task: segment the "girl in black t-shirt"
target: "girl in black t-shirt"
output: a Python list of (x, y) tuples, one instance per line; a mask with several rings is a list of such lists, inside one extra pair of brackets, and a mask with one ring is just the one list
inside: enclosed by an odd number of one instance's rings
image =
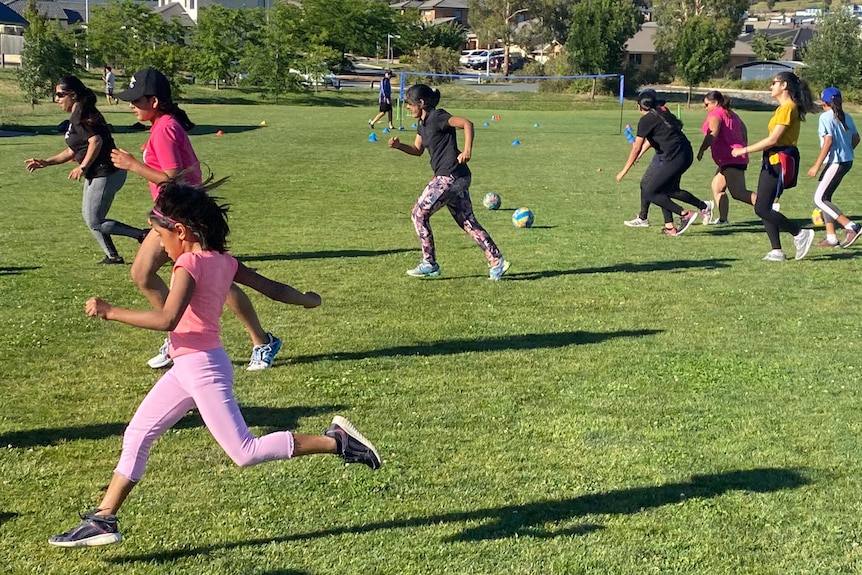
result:
[(122, 235), (142, 241), (149, 230), (139, 229), (111, 219), (106, 219), (115, 195), (126, 181), (126, 171), (115, 168), (110, 159), (110, 154), (115, 145), (107, 123), (96, 107), (96, 95), (75, 76), (64, 77), (57, 85), (55, 96), (61, 108), (66, 112), (71, 112), (68, 128), (65, 135), (66, 149), (47, 159), (30, 158), (25, 161), (27, 170), (31, 172), (52, 165), (62, 164), (74, 159), (78, 164), (69, 174), (69, 179), (84, 180), (82, 207), (82, 216), (105, 255), (102, 264), (124, 264), (124, 259), (120, 257), (112, 240), (111, 235)]
[[(431, 216), (445, 205), (454, 219), (471, 237), (483, 251), (490, 267), (489, 280), (499, 280), (509, 267), (509, 262), (504, 259), (494, 241), (475, 218), (469, 194), (471, 174), (467, 164), (471, 157), (473, 137), (473, 124), (465, 118), (449, 114), (446, 110), (436, 108), (440, 98), (439, 91), (423, 84), (418, 84), (411, 87), (405, 95), (406, 106), (418, 123), (417, 134), (413, 144), (404, 144), (395, 136), (388, 141), (389, 147), (400, 150), (410, 155), (419, 156), (428, 148), (434, 176), (417, 200), (411, 215), (421, 245), (423, 259), (416, 268), (408, 270), (407, 274), (416, 277), (436, 277), (440, 275), (440, 267), (437, 263), (433, 236), (429, 222)], [(456, 133), (457, 128), (464, 130), (464, 151), (458, 149)]]
[[(656, 205), (662, 209), (665, 224), (662, 233), (669, 235), (680, 235), (697, 219), (698, 210), (684, 210), (670, 198), (676, 198), (694, 205), (704, 205), (705, 211), (709, 205), (679, 187), (682, 174), (693, 164), (693, 152), (691, 144), (682, 131), (682, 122), (664, 107), (665, 102), (658, 99), (655, 90), (645, 90), (638, 95), (638, 104), (641, 118), (638, 124), (636, 138), (625, 166), (615, 177), (619, 183), (646, 149), (652, 147), (655, 151), (654, 159), (642, 177), (640, 185), (643, 200)], [(674, 225), (673, 214), (680, 216), (679, 226)]]

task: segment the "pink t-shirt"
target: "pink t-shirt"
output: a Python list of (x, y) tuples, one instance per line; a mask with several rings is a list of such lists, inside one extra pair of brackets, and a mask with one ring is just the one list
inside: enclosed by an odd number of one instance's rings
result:
[(731, 113), (719, 106), (709, 112), (702, 128), (704, 134), (709, 134), (709, 118), (718, 117), (719, 121), (719, 135), (712, 143), (710, 147), (712, 157), (717, 166), (722, 167), (728, 165), (746, 165), (750, 162), (747, 154), (737, 157), (731, 155), (731, 149), (745, 147), (746, 143), (744, 138), (743, 123), (737, 114)]
[[(173, 115), (165, 114), (155, 120), (150, 130), (150, 136), (145, 145), (143, 156), (143, 162), (148, 166), (160, 171), (173, 170), (180, 172), (189, 169), (184, 173), (185, 183), (192, 185), (201, 185), (202, 179), (200, 163), (193, 149), (187, 133)], [(154, 202), (159, 193), (159, 185), (150, 182), (149, 185)]]
[(238, 266), (237, 260), (229, 254), (213, 251), (185, 252), (177, 260), (172, 271), (171, 284), (178, 268), (184, 268), (196, 282), (191, 300), (175, 329), (170, 334), (169, 353), (171, 357), (218, 348), (222, 345), (220, 338), (220, 318), (230, 287), (234, 280)]

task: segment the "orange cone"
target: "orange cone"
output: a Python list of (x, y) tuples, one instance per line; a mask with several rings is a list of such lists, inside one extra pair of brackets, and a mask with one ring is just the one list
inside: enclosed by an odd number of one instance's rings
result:
[(216, 133), (217, 136), (222, 136), (224, 134), (222, 130), (218, 130)]

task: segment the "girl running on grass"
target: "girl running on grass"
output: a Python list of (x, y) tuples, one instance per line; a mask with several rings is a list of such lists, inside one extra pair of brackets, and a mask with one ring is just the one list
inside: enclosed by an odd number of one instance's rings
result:
[(63, 164), (73, 159), (79, 164), (69, 172), (69, 179), (83, 180), (82, 214), (85, 222), (105, 255), (100, 264), (125, 264), (123, 258), (119, 255), (111, 236), (116, 235), (126, 236), (141, 241), (148, 231), (130, 226), (106, 217), (114, 198), (126, 181), (127, 171), (114, 167), (110, 157), (114, 142), (110, 129), (105, 119), (96, 107), (97, 95), (76, 76), (66, 76), (58, 82), (55, 89), (55, 97), (62, 110), (71, 114), (65, 136), (67, 148), (46, 159), (29, 158), (24, 162), (29, 173), (48, 166)]
[(338, 454), (347, 463), (362, 463), (374, 469), (380, 468), (381, 460), (374, 446), (343, 417), (337, 416), (322, 436), (302, 435), (285, 431), (254, 438), (246, 425), (233, 392), (233, 367), (221, 344), (219, 321), (228, 292), (235, 281), (248, 286), (276, 301), (311, 308), (321, 305), (321, 297), (313, 292), (301, 293), (290, 286), (266, 278), (247, 268), (226, 251), (226, 240), (229, 230), (226, 208), (207, 193), (225, 180), (204, 186), (188, 186), (169, 180), (164, 183), (150, 216), (152, 231), (174, 262), (169, 293), (164, 303), (150, 311), (139, 311), (117, 308), (94, 296), (86, 302), (86, 312), (89, 316), (121, 322), (136, 327), (170, 332), (171, 354), (175, 364), (153, 387), (140, 405), (124, 433), (122, 453), (107, 490), (98, 507), (82, 516), (83, 521), (65, 533), (51, 537), (49, 543), (56, 546), (73, 547), (105, 545), (122, 541), (116, 514), (132, 490), (142, 478), (153, 442), (175, 424), (192, 408), (197, 408), (205, 425), (230, 458), (241, 467), (317, 453)]
[[(406, 90), (405, 103), (412, 116), (418, 120), (417, 135), (413, 144), (402, 144), (397, 136), (389, 139), (388, 146), (414, 156), (421, 156), (427, 147), (434, 176), (421, 194), (413, 208), (411, 218), (420, 241), (423, 258), (417, 267), (406, 272), (413, 277), (436, 277), (440, 275), (440, 267), (436, 260), (434, 240), (430, 224), (430, 217), (445, 205), (457, 223), (482, 249), (490, 267), (489, 279), (498, 281), (509, 268), (510, 263), (504, 259), (497, 246), (475, 217), (469, 194), (471, 172), (466, 163), (471, 159), (474, 130), (473, 123), (463, 117), (453, 116), (445, 110), (437, 108), (440, 98), (440, 91), (423, 84), (417, 84)], [(458, 149), (456, 129), (464, 130), (464, 151)]]
[[(114, 149), (111, 154), (112, 163), (119, 168), (133, 172), (149, 181), (150, 190), (154, 201), (158, 196), (161, 184), (171, 177), (182, 176), (183, 180), (192, 185), (200, 185), (202, 180), (200, 163), (191, 145), (187, 132), (194, 127), (187, 114), (172, 101), (170, 83), (162, 73), (152, 68), (145, 68), (134, 74), (128, 89), (118, 94), (117, 99), (128, 101), (139, 122), (151, 122), (150, 136), (143, 151), (143, 161), (139, 161), (130, 153), (121, 149)], [(226, 302), (242, 323), (251, 337), (253, 344), (252, 356), (247, 369), (253, 371), (269, 368), (282, 345), (282, 341), (264, 330), (249, 298), (238, 286), (232, 286)], [(163, 306), (168, 292), (167, 286), (157, 272), (169, 259), (156, 233), (151, 231), (143, 240), (131, 269), (132, 278), (153, 307), (157, 309)], [(148, 361), (148, 365), (155, 369), (169, 366), (171, 362), (166, 339), (156, 355)]]
[(814, 109), (812, 95), (807, 84), (791, 72), (779, 72), (771, 82), (771, 95), (779, 104), (768, 124), (769, 136), (759, 141), (741, 148), (735, 148), (730, 152), (736, 159), (753, 152), (763, 151), (763, 155), (754, 208), (755, 214), (761, 218), (772, 248), (763, 259), (767, 261), (785, 261), (786, 257), (781, 246), (780, 231), (785, 231), (793, 236), (797, 260), (804, 258), (811, 246), (814, 235), (813, 230), (801, 228), (778, 211), (773, 210), (773, 204), (783, 191), (796, 185), (799, 166), (799, 153), (796, 146), (802, 122), (806, 114)]
[[(818, 129), (821, 147), (817, 160), (807, 173), (810, 178), (816, 176), (818, 171), (823, 167), (814, 196), (815, 205), (822, 211), (827, 236), (815, 245), (822, 247), (849, 247), (857, 240), (860, 233), (860, 225), (850, 220), (832, 201), (833, 194), (853, 164), (855, 147), (859, 144), (860, 137), (852, 117), (844, 111), (842, 97), (838, 88), (828, 87), (821, 94), (823, 113), (819, 116)], [(846, 230), (844, 242), (839, 244), (835, 230), (836, 221)]]
[(727, 224), (729, 204), (726, 193), (729, 189), (732, 198), (753, 206), (757, 196), (746, 188), (745, 174), (749, 161), (747, 154), (735, 159), (731, 154), (731, 149), (744, 147), (747, 142), (747, 129), (741, 118), (731, 109), (729, 99), (720, 92), (712, 90), (704, 95), (704, 106), (708, 113), (702, 128), (704, 137), (697, 154), (697, 160), (701, 161), (705, 152), (708, 148), (717, 168), (711, 184), (713, 196), (719, 215), (715, 222), (703, 220), (703, 224)]
[[(638, 105), (641, 116), (637, 128), (636, 137), (625, 165), (616, 177), (617, 182), (621, 181), (643, 153), (645, 148), (651, 147), (656, 151), (653, 159), (640, 180), (642, 204), (650, 203), (661, 207), (664, 219), (662, 233), (674, 236), (683, 234), (697, 218), (698, 210), (684, 210), (671, 199), (676, 198), (693, 205), (702, 205), (706, 217), (711, 216), (711, 205), (698, 199), (687, 191), (680, 188), (681, 177), (693, 162), (693, 151), (689, 141), (682, 131), (682, 122), (664, 106), (665, 101), (658, 99), (657, 93), (649, 88), (638, 95)], [(674, 225), (673, 214), (680, 215), (679, 227)], [(646, 213), (640, 213), (637, 218), (646, 221)]]

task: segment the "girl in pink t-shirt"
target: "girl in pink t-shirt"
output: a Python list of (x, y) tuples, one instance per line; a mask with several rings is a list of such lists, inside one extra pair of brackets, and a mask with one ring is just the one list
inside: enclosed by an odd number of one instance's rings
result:
[[(150, 136), (144, 148), (143, 161), (139, 161), (123, 149), (112, 150), (111, 159), (115, 166), (136, 173), (149, 181), (150, 190), (155, 202), (161, 186), (168, 178), (181, 177), (189, 185), (200, 185), (202, 180), (200, 163), (193, 149), (187, 132), (194, 127), (187, 114), (172, 101), (169, 81), (162, 73), (152, 68), (145, 68), (134, 75), (128, 89), (118, 94), (117, 98), (129, 102), (139, 121), (152, 123)], [(247, 369), (253, 371), (269, 368), (282, 345), (281, 340), (263, 329), (249, 298), (240, 288), (234, 285), (228, 295), (227, 304), (244, 325), (252, 340), (253, 346), (252, 356)], [(143, 240), (132, 266), (131, 276), (153, 307), (162, 307), (169, 289), (157, 272), (169, 259), (156, 234), (151, 231)], [(147, 362), (151, 368), (167, 367), (172, 361), (166, 340), (157, 355)]]
[(310, 454), (325, 453), (340, 455), (346, 463), (362, 463), (374, 469), (380, 468), (381, 460), (374, 446), (345, 418), (336, 416), (323, 435), (306, 435), (283, 431), (256, 437), (250, 432), (238, 406), (233, 390), (233, 367), (220, 342), (219, 319), (230, 288), (235, 281), (248, 286), (276, 301), (312, 308), (320, 305), (321, 297), (313, 292), (301, 293), (290, 286), (264, 277), (246, 267), (226, 251), (226, 238), (229, 231), (226, 206), (219, 205), (207, 192), (225, 180), (207, 186), (186, 186), (170, 180), (165, 183), (150, 216), (153, 231), (174, 263), (169, 293), (164, 304), (148, 312), (117, 308), (96, 297), (86, 303), (87, 315), (147, 329), (169, 331), (174, 365), (153, 387), (140, 405), (125, 431), (121, 456), (106, 492), (98, 508), (82, 516), (83, 521), (65, 533), (51, 537), (48, 543), (65, 547), (104, 545), (121, 541), (116, 514), (131, 491), (143, 476), (152, 443), (175, 424), (192, 408), (197, 408), (205, 425), (230, 458), (241, 467)]
[(716, 173), (712, 181), (712, 191), (719, 215), (716, 221), (702, 223), (727, 224), (729, 203), (725, 192), (730, 191), (731, 196), (738, 201), (753, 205), (757, 195), (747, 190), (745, 179), (745, 171), (749, 162), (748, 156), (732, 157), (731, 150), (735, 148), (744, 148), (747, 142), (747, 129), (740, 117), (731, 109), (729, 99), (718, 91), (709, 91), (704, 97), (704, 105), (708, 113), (702, 128), (704, 139), (696, 156), (699, 162), (708, 148), (717, 167)]

